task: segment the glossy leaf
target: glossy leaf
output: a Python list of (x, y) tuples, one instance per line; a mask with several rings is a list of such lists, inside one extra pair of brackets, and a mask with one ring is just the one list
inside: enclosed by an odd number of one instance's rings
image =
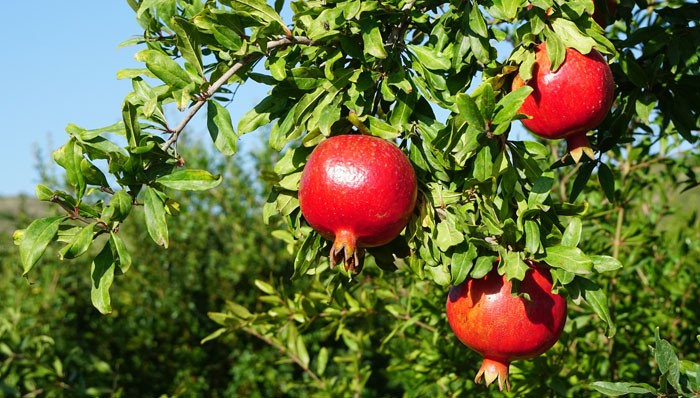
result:
[(34, 220), (23, 232), (19, 245), (20, 258), (23, 266), (23, 275), (26, 275), (34, 266), (43, 255), (48, 245), (55, 239), (59, 226), (66, 217), (46, 217)]
[(648, 384), (640, 383), (618, 382), (604, 382), (599, 381), (591, 383), (591, 386), (594, 390), (608, 396), (622, 396), (630, 394), (657, 394), (657, 390)]
[(205, 170), (182, 169), (161, 177), (156, 180), (159, 183), (169, 188), (180, 190), (184, 190), (195, 191), (212, 189), (219, 185), (222, 181), (222, 177), (213, 175), (209, 172)]
[(590, 258), (585, 255), (579, 248), (563, 246), (552, 246), (546, 248), (546, 256), (544, 260), (546, 263), (553, 267), (561, 268), (569, 272), (576, 274), (588, 274), (592, 273), (593, 263)]
[(408, 48), (415, 57), (415, 59), (428, 69), (437, 71), (450, 69), (450, 59), (444, 54), (440, 53), (435, 49), (424, 46), (408, 45)]
[(130, 268), (132, 263), (132, 257), (125, 244), (122, 238), (115, 232), (111, 230), (110, 235), (110, 244), (115, 255), (119, 269), (123, 274), (127, 272)]
[(384, 46), (384, 41), (383, 41), (379, 27), (376, 24), (367, 28), (367, 30), (363, 32), (362, 37), (364, 44), (365, 52), (377, 58), (382, 59), (387, 58), (388, 54)]
[(229, 111), (215, 100), (208, 101), (207, 124), (210, 135), (217, 149), (223, 154), (227, 156), (232, 156), (236, 151), (238, 138), (234, 130), (231, 117)]
[(93, 241), (96, 225), (97, 227), (97, 222), (93, 222), (79, 229), (81, 230), (76, 234), (74, 236), (68, 244), (58, 251), (61, 259), (72, 259), (78, 257), (86, 252), (89, 248)]
[(174, 89), (182, 89), (192, 82), (190, 77), (184, 69), (175, 61), (160, 51), (154, 50), (143, 50), (136, 54), (136, 59), (145, 63), (148, 69), (157, 77)]
[(93, 306), (103, 314), (111, 313), (112, 309), (111, 304), (111, 299), (109, 291), (114, 279), (115, 261), (110, 244), (108, 241), (94, 259), (91, 266), (91, 280), (92, 284), (91, 291), (91, 298)]
[(148, 185), (144, 190), (144, 211), (148, 233), (156, 244), (167, 248), (169, 240), (165, 209), (165, 203), (158, 191)]
[(450, 268), (453, 285), (457, 285), (463, 282), (468, 276), (474, 264), (474, 260), (478, 257), (477, 247), (468, 242), (464, 242), (455, 247), (455, 250), (451, 259)]

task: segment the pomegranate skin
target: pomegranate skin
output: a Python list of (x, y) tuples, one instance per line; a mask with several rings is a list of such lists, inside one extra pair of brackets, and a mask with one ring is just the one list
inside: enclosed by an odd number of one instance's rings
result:
[[(535, 49), (535, 63), (533, 71), (533, 77), (527, 84), (533, 88), (532, 92), (525, 100), (519, 112), (531, 116), (531, 119), (523, 119), (522, 123), (534, 134), (547, 139), (559, 139), (577, 135), (576, 145), (587, 145), (587, 140), (583, 139), (586, 132), (598, 126), (605, 118), (611, 107), (614, 95), (614, 81), (610, 67), (601, 54), (593, 49), (586, 56), (574, 49), (567, 48), (564, 62), (556, 72), (551, 72), (551, 64), (546, 51), (546, 43), (542, 42)], [(512, 83), (512, 89), (516, 90), (526, 84), (518, 73)], [(570, 146), (569, 151), (577, 149)], [(567, 139), (571, 145), (572, 140)]]
[(447, 301), (446, 310), (448, 321), (457, 338), (464, 344), (483, 356), (484, 360), (476, 378), (477, 383), (484, 376), (487, 386), (497, 379), (501, 390), (510, 388), (508, 377), (508, 366), (514, 360), (529, 359), (544, 353), (554, 345), (559, 338), (565, 325), (567, 305), (564, 296), (551, 293), (552, 285), (551, 275), (548, 270), (539, 264), (535, 264), (527, 271), (524, 279), (519, 286), (519, 292), (527, 294), (530, 298), (514, 297), (511, 293), (512, 283), (497, 273), (496, 267), (482, 279), (468, 279), (463, 283), (450, 289)]
[(338, 261), (343, 261), (346, 269), (359, 270), (362, 264), (362, 248), (381, 246), (397, 237), (410, 220), (417, 199), (417, 182), (414, 170), (406, 155), (395, 145), (378, 137), (363, 135), (339, 135), (324, 140), (314, 149), (303, 170), (300, 183), (299, 196), (301, 211), (309, 225), (327, 239), (335, 241), (331, 253), (331, 266)]

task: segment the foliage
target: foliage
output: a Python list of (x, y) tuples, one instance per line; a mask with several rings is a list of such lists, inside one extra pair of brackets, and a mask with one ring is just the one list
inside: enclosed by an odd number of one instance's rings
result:
[[(650, 341), (652, 326), (680, 326), (668, 317), (678, 316), (685, 330), (692, 330), (698, 311), (692, 307), (699, 249), (688, 235), (699, 230), (690, 210), (673, 220), (672, 232), (688, 238), (679, 246), (657, 224), (676, 212), (669, 200), (679, 187), (698, 186), (695, 174), (700, 92), (697, 21), (700, 7), (692, 3), (621, 1), (614, 25), (604, 30), (591, 19), (594, 1), (498, 0), (483, 3), (419, 1), (311, 1), (267, 4), (261, 0), (129, 0), (145, 33), (128, 43), (142, 46), (135, 56), (146, 68), (121, 71), (118, 77), (132, 79), (133, 91), (124, 101), (120, 123), (94, 131), (68, 125), (68, 141), (52, 154), (64, 171), (68, 189), (38, 185), (37, 198), (56, 204), (62, 213), (36, 219), (14, 234), (25, 276), (56, 243), (60, 259), (88, 262), (90, 301), (103, 314), (114, 312), (111, 287), (116, 277), (151, 263), (194, 292), (207, 290), (196, 278), (221, 264), (240, 261), (224, 248), (243, 254), (238, 274), (216, 281), (228, 293), (239, 278), (264, 293), (256, 300), (236, 296), (220, 310), (189, 296), (180, 304), (209, 315), (222, 326), (207, 341), (232, 330), (273, 348), (293, 364), (298, 377), (278, 380), (283, 393), (368, 394), (373, 391), (412, 395), (457, 395), (477, 387), (455, 374), (472, 354), (454, 347), (442, 315), (446, 287), (485, 274), (497, 259), (499, 272), (514, 281), (522, 280), (529, 258), (550, 264), (556, 282), (574, 304), (562, 344), (546, 357), (516, 365), (517, 393), (541, 396), (548, 390), (571, 396), (597, 378), (612, 382), (640, 374), (651, 377), (647, 361), (628, 361), (640, 348), (616, 334), (642, 336), (638, 344)], [(312, 148), (327, 136), (347, 133), (371, 134), (396, 142), (408, 155), (417, 172), (420, 192), (416, 213), (401, 237), (386, 246), (370, 250), (369, 267), (358, 276), (328, 267), (328, 243), (306, 225), (296, 197), (301, 170)], [(564, 62), (565, 47), (587, 53), (594, 47), (609, 57), (616, 81), (615, 105), (605, 122), (590, 136), (598, 155), (575, 164), (556, 144), (514, 139), (520, 105), (531, 89), (508, 90), (514, 73), (530, 77), (534, 60), (533, 45), (544, 39), (554, 68)], [(226, 157), (235, 154), (240, 136), (270, 124), (269, 146), (277, 154), (265, 177), (272, 186), (264, 206), (255, 200), (263, 193), (214, 164), (192, 163), (179, 145), (186, 126), (204, 106), (212, 144)], [(257, 252), (264, 229), (256, 215), (276, 229), (271, 234), (294, 255), (292, 270), (271, 268), (272, 276), (257, 278), (254, 264), (285, 261), (275, 253)], [(226, 104), (236, 101), (234, 85), (253, 81), (270, 86), (269, 94), (234, 126)], [(210, 229), (233, 218), (239, 223), (234, 246)], [(192, 253), (203, 254), (195, 274), (178, 274), (177, 262), (190, 262)], [(170, 254), (129, 247), (148, 238)], [(187, 231), (212, 237), (194, 251)], [(687, 335), (672, 339), (683, 352), (694, 352)], [(501, 57), (495, 42), (509, 42), (513, 47), (508, 57)], [(172, 108), (187, 112), (176, 126), (169, 121)], [(120, 303), (138, 313), (141, 302), (123, 297)], [(149, 289), (160, 281), (157, 276), (134, 281)], [(290, 26), (279, 13), (284, 10), (293, 13)], [(670, 276), (674, 281), (659, 288), (655, 282)], [(668, 362), (658, 362), (667, 378)], [(526, 382), (539, 374), (541, 384)], [(571, 357), (585, 359), (574, 367)], [(203, 337), (205, 328), (190, 331)]]

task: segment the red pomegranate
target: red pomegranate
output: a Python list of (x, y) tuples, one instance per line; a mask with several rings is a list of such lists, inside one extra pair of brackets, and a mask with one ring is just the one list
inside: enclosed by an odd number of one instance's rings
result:
[[(519, 112), (528, 115), (532, 118), (522, 120), (523, 124), (533, 133), (546, 139), (557, 139), (566, 138), (569, 152), (579, 157), (582, 151), (591, 152), (586, 133), (600, 124), (606, 116), (612, 104), (614, 92), (614, 83), (611, 69), (601, 54), (596, 49), (585, 55), (572, 48), (566, 48), (565, 60), (557, 71), (551, 71), (551, 63), (546, 51), (546, 44), (543, 42), (536, 47), (535, 52), (536, 59), (533, 71), (533, 77), (527, 84), (533, 88), (533, 92), (526, 98)], [(518, 73), (512, 83), (512, 90), (518, 89), (526, 84)]]
[(566, 319), (566, 299), (562, 296), (551, 292), (553, 286), (550, 272), (540, 264), (533, 263), (518, 288), (518, 292), (529, 295), (529, 299), (521, 296), (516, 297), (511, 294), (512, 283), (497, 273), (496, 267), (482, 279), (468, 279), (463, 283), (450, 289), (447, 301), (446, 310), (449, 323), (454, 333), (460, 341), (483, 356), (483, 361), (475, 380), (478, 384), (484, 377), (487, 385), (498, 379), (499, 389), (511, 390), (508, 375), (509, 364), (514, 360), (529, 359), (540, 355), (553, 346), (561, 335)]
[(365, 135), (339, 135), (324, 140), (314, 149), (307, 162), (302, 173), (299, 190), (299, 200), (302, 214), (309, 224), (324, 237), (334, 241), (331, 251), (331, 267), (342, 260), (346, 269), (356, 273), (361, 269), (364, 256), (364, 248), (384, 245), (398, 236), (408, 222), (414, 209), (417, 195), (417, 183), (414, 169), (405, 154), (395, 145), (381, 138)]

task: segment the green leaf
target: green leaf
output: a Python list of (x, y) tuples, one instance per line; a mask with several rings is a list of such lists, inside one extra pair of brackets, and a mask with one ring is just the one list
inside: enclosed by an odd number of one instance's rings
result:
[(278, 183), (279, 186), (290, 191), (298, 191), (302, 173), (303, 172), (299, 171), (288, 175), (281, 179)]
[(40, 184), (36, 186), (35, 190), (35, 194), (36, 198), (42, 201), (50, 201), (53, 196), (54, 193), (52, 189), (51, 190), (48, 186), (41, 184)]
[(526, 243), (526, 248), (530, 253), (534, 254), (539, 252), (541, 245), (540, 234), (540, 230), (538, 225), (535, 221), (531, 220), (525, 220), (524, 224)]
[(178, 170), (170, 174), (160, 177), (155, 181), (169, 188), (179, 190), (199, 191), (211, 189), (219, 185), (223, 180), (221, 176), (215, 176), (206, 170), (185, 169), (181, 170)]
[(313, 264), (314, 265), (320, 256), (320, 250), (322, 246), (323, 240), (322, 236), (315, 232), (313, 232), (307, 236), (298, 251), (294, 263), (294, 272), (291, 279), (296, 279), (306, 274)]
[(598, 167), (598, 179), (601, 186), (607, 198), (611, 203), (615, 203), (615, 179), (613, 174), (611, 170), (608, 165), (604, 163), (600, 163)]
[(246, 14), (249, 14), (258, 18), (262, 21), (268, 23), (276, 22), (282, 29), (282, 31), (288, 31), (288, 29), (281, 17), (271, 6), (267, 4), (265, 0), (222, 0), (222, 3), (229, 5), (234, 11), (242, 12)]
[(23, 275), (27, 274), (43, 255), (49, 243), (53, 241), (56, 237), (58, 232), (59, 226), (66, 217), (47, 217), (34, 220), (23, 233), (19, 245), (20, 259), (23, 266)]
[(473, 176), (477, 181), (482, 182), (492, 177), (493, 173), (493, 159), (492, 159), (490, 146), (486, 145), (478, 152), (474, 161), (474, 165)]
[(257, 278), (254, 282), (255, 286), (264, 293), (271, 295), (275, 294), (275, 290), (273, 286), (266, 282), (258, 279)]
[(636, 61), (633, 55), (625, 52), (620, 54), (619, 60), (619, 64), (622, 70), (631, 82), (638, 87), (644, 89), (649, 86), (647, 77), (645, 72), (642, 68)]
[(415, 59), (419, 62), (426, 68), (430, 70), (442, 71), (450, 69), (451, 64), (449, 55), (438, 51), (434, 48), (418, 45), (407, 45), (407, 47), (415, 57)]
[(456, 228), (454, 217), (451, 213), (447, 213), (447, 217), (437, 224), (437, 233), (436, 242), (441, 251), (447, 251), (451, 247), (459, 244), (464, 241), (464, 236), (460, 230)]
[(608, 303), (607, 295), (597, 284), (590, 280), (582, 277), (577, 277), (578, 285), (581, 290), (582, 297), (591, 307), (598, 317), (599, 317), (606, 323), (607, 327), (606, 335), (610, 338), (614, 336), (616, 329), (610, 314)]
[(515, 280), (522, 281), (524, 278), (526, 273), (529, 268), (527, 264), (522, 260), (520, 252), (508, 251), (502, 257), (502, 261), (498, 271), (507, 277), (508, 280)]
[(301, 334), (297, 335), (295, 344), (296, 352), (297, 357), (303, 366), (303, 367), (308, 368), (310, 361), (310, 357), (308, 351), (304, 342)]
[(581, 236), (582, 232), (582, 220), (578, 217), (572, 217), (568, 225), (563, 234), (561, 241), (561, 245), (567, 247), (577, 247), (580, 241)]
[(617, 259), (613, 257), (609, 256), (597, 255), (591, 255), (590, 257), (593, 262), (593, 266), (596, 271), (600, 273), (614, 271), (622, 268), (623, 266), (621, 262)]
[(407, 93), (400, 91), (397, 95), (396, 102), (391, 112), (389, 120), (390, 124), (403, 132), (405, 128), (404, 126), (408, 124), (416, 104), (416, 96), (412, 93)]
[(683, 389), (680, 385), (680, 365), (678, 357), (670, 343), (666, 340), (659, 337), (659, 328), (657, 327), (655, 331), (655, 342), (654, 357), (662, 374), (666, 380), (678, 393), (682, 393)]
[(131, 149), (137, 147), (141, 139), (141, 130), (138, 118), (138, 111), (135, 105), (125, 100), (122, 109), (122, 121), (123, 121), (128, 145)]
[(85, 177), (82, 172), (81, 165), (84, 156), (82, 148), (74, 137), (71, 137), (67, 143), (52, 153), (54, 160), (62, 167), (66, 170), (66, 179), (76, 190), (76, 195), (79, 201), (83, 196), (86, 189), (86, 184)]
[(325, 372), (328, 363), (329, 355), (328, 349), (326, 347), (322, 347), (319, 351), (317, 358), (317, 360), (316, 371), (317, 375), (322, 376)]
[(73, 259), (85, 253), (89, 248), (93, 241), (95, 228), (98, 223), (94, 222), (81, 228), (68, 243), (68, 244), (59, 250), (59, 255), (62, 260), (67, 259)]
[(147, 49), (139, 52), (135, 55), (136, 60), (146, 63), (147, 68), (157, 77), (172, 88), (177, 89), (182, 89), (192, 82), (188, 73), (174, 60), (160, 51), (156, 50)]
[(200, 76), (204, 77), (204, 73), (202, 63), (201, 45), (199, 43), (199, 33), (196, 27), (184, 18), (178, 17), (174, 17), (171, 21), (170, 25), (174, 31), (178, 49), (186, 61), (195, 68)]
[(615, 397), (630, 394), (657, 394), (657, 390), (648, 384), (642, 383), (616, 382), (607, 382), (597, 381), (592, 383), (591, 382), (591, 387), (595, 390), (605, 395)]
[(396, 138), (400, 135), (400, 131), (395, 127), (376, 117), (370, 115), (367, 118), (368, 126), (372, 135), (389, 140)]
[(480, 10), (478, 5), (475, 2), (470, 11), (468, 21), (470, 29), (475, 33), (480, 36), (487, 39), (489, 38), (488, 30), (483, 15)]
[(478, 257), (475, 265), (471, 272), (470, 277), (476, 279), (482, 278), (491, 271), (494, 267), (494, 263), (496, 262), (497, 258), (496, 256), (482, 256)]
[(80, 163), (80, 171), (83, 176), (86, 184), (95, 186), (100, 187), (109, 187), (109, 184), (104, 173), (91, 162), (87, 159), (83, 158)]
[(231, 117), (229, 111), (215, 100), (208, 101), (207, 124), (210, 135), (217, 149), (225, 156), (231, 156), (236, 152), (237, 146), (237, 136), (233, 127)]
[(122, 274), (128, 272), (132, 263), (132, 258), (126, 247), (125, 243), (119, 235), (112, 230), (110, 233), (110, 242), (113, 251), (116, 255), (117, 263)]
[(155, 243), (166, 248), (168, 247), (168, 229), (166, 220), (165, 205), (164, 201), (157, 190), (147, 185), (144, 190), (144, 206), (147, 229), (149, 234)]
[(461, 93), (456, 96), (455, 103), (460, 116), (463, 116), (469, 125), (474, 127), (482, 131), (485, 129), (485, 122), (476, 102), (472, 97), (465, 93)]
[(287, 100), (272, 95), (265, 98), (259, 103), (245, 114), (241, 118), (238, 124), (238, 132), (241, 135), (251, 132), (271, 122), (271, 113), (279, 111), (284, 108), (287, 103)]
[(554, 183), (553, 172), (546, 172), (541, 175), (534, 181), (532, 189), (528, 196), (528, 207), (533, 208), (544, 203), (550, 195)]
[[(551, 23), (552, 29), (556, 34), (557, 40), (561, 45), (557, 44), (558, 48), (554, 51), (560, 52), (567, 48), (573, 48), (583, 54), (588, 54), (596, 44), (595, 40), (580, 31), (576, 23), (564, 18), (555, 18)], [(553, 58), (549, 57), (552, 62), (552, 70), (554, 71), (558, 69), (559, 65), (555, 65)], [(552, 37), (552, 35), (548, 36), (547, 47), (548, 55), (551, 55), (549, 51), (549, 41)], [(562, 54), (562, 62), (564, 58)]]
[(496, 105), (495, 100), (495, 95), (493, 87), (490, 83), (486, 82), (478, 86), (472, 94), (472, 96), (475, 100), (478, 106), (480, 113), (484, 120), (492, 120)]
[(566, 46), (564, 42), (555, 34), (550, 34), (547, 38), (546, 52), (548, 57), (550, 61), (550, 68), (552, 72), (556, 72), (564, 62), (566, 57)]
[(477, 258), (478, 254), (476, 246), (471, 244), (467, 241), (456, 246), (450, 262), (450, 268), (452, 279), (452, 284), (457, 285), (463, 282), (468, 277), (469, 273), (472, 269), (474, 260)]
[(380, 59), (384, 59), (388, 57), (388, 54), (384, 46), (384, 44), (379, 27), (374, 24), (363, 30), (362, 37), (363, 39), (365, 52), (375, 57)]
[(584, 254), (581, 250), (575, 247), (557, 246), (552, 246), (547, 248), (546, 249), (546, 256), (543, 260), (550, 266), (563, 269), (576, 274), (588, 274), (592, 272), (593, 263), (589, 257)]
[(133, 197), (124, 190), (118, 190), (112, 197), (108, 205), (104, 209), (101, 215), (103, 221), (108, 223), (113, 221), (120, 222), (124, 220), (129, 214), (132, 208)]
[(91, 298), (93, 306), (104, 315), (112, 312), (109, 290), (114, 280), (115, 263), (111, 247), (108, 241), (99, 253), (94, 259), (91, 266), (91, 279), (92, 283), (91, 290)]
[(523, 103), (533, 90), (533, 88), (527, 85), (509, 93), (497, 102), (495, 114), (493, 118), (493, 124), (498, 125), (505, 123), (508, 123), (514, 119)]
[(572, 187), (572, 190), (569, 197), (569, 202), (574, 202), (585, 187), (590, 177), (595, 166), (595, 162), (586, 162), (580, 167)]

